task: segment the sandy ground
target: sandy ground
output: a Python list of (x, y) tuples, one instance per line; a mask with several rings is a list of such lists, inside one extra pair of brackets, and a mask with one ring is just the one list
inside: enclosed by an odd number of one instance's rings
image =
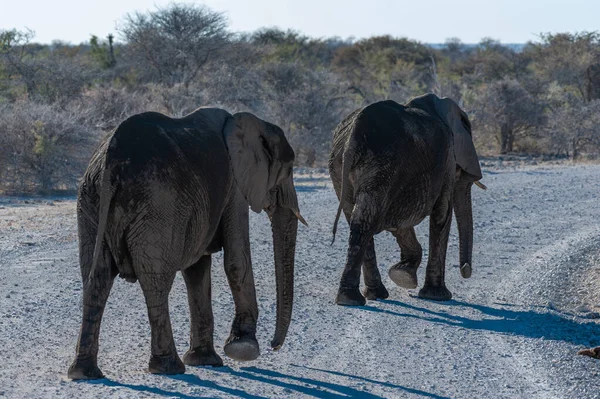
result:
[[(213, 257), (213, 297), (216, 348), (225, 361), (225, 368), (188, 368), (184, 376), (157, 376), (146, 373), (150, 334), (140, 286), (117, 279), (109, 300), (101, 331), (99, 364), (107, 378), (93, 382), (73, 382), (66, 379), (66, 371), (73, 358), (81, 311), (81, 285), (78, 262), (74, 199), (0, 198), (0, 397), (16, 398), (77, 397), (269, 398), (276, 397), (359, 398), (597, 398), (600, 361), (576, 355), (577, 349), (600, 344), (600, 166), (555, 164), (528, 165), (483, 160), (484, 181), (489, 191), (474, 190), (475, 247), (473, 278), (460, 279), (455, 229), (449, 245), (447, 283), (455, 298), (442, 304), (416, 298), (416, 290), (399, 289), (387, 277), (387, 269), (399, 259), (399, 251), (392, 236), (384, 233), (375, 238), (379, 266), (390, 293), (389, 301), (369, 302), (366, 307), (346, 308), (333, 304), (344, 259), (348, 228), (341, 222), (336, 244), (329, 246), (337, 200), (324, 170), (301, 170), (296, 179), (301, 210), (311, 227), (299, 226), (296, 271), (296, 297), (293, 318), (287, 341), (279, 353), (267, 350), (274, 328), (275, 301), (271, 231), (265, 214), (251, 216), (251, 241), (260, 310), (258, 337), (263, 353), (257, 361), (242, 364), (226, 358), (222, 350), (233, 316), (233, 306), (222, 268), (222, 254)], [(178, 276), (170, 297), (172, 324), (180, 355), (187, 349), (189, 318), (183, 280)], [(427, 255), (427, 222), (418, 227), (418, 235)], [(418, 271), (421, 284), (424, 266)]]

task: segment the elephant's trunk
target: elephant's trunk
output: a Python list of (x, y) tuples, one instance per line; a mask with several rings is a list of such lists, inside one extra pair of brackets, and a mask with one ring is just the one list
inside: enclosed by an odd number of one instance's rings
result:
[(294, 267), (295, 251), (298, 219), (293, 210), (287, 207), (277, 206), (272, 216), (272, 225), (275, 269), (276, 279), (277, 303), (277, 313), (275, 333), (270, 345), (274, 350), (278, 350), (282, 345), (285, 339), (291, 319), (293, 303), (294, 279)]
[(459, 243), (460, 271), (463, 278), (470, 278), (472, 271), (473, 228), (471, 193), (472, 182), (464, 179), (460, 179), (455, 183), (454, 194), (454, 209), (459, 235)]

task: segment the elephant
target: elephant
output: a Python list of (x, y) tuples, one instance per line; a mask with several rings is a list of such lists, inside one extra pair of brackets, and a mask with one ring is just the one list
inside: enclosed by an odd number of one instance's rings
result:
[[(127, 119), (105, 138), (93, 156), (79, 187), (77, 203), (80, 266), (83, 285), (83, 314), (75, 358), (67, 373), (71, 379), (95, 379), (104, 377), (97, 364), (99, 330), (103, 312), (114, 278), (118, 275), (130, 282), (139, 281), (146, 302), (151, 330), (151, 354), (148, 371), (157, 374), (177, 374), (185, 372), (185, 365), (223, 366), (223, 362), (213, 347), (213, 315), (211, 301), (211, 254), (223, 250), (225, 271), (235, 306), (235, 317), (223, 351), (230, 358), (241, 361), (254, 360), (260, 355), (256, 334), (258, 312), (249, 241), (249, 206), (255, 212), (266, 211), (272, 224), (277, 300), (276, 328), (271, 346), (276, 351), (283, 344), (291, 319), (293, 300), (295, 251), (298, 221), (306, 223), (300, 214), (293, 179), (294, 152), (280, 128), (249, 113), (231, 114), (221, 108), (198, 108), (187, 116), (176, 119), (154, 112), (140, 113)], [(190, 346), (182, 361), (177, 353), (171, 327), (168, 304), (168, 296), (177, 271), (181, 271), (186, 285), (190, 312)]]
[[(453, 209), (458, 223), (460, 247), (460, 272), (465, 279), (471, 276), (472, 268), (473, 225), (472, 218), (471, 189), (474, 182), (481, 187), (482, 174), (472, 138), (471, 126), (468, 116), (453, 100), (428, 94), (411, 99), (405, 106), (390, 100), (377, 102), (356, 110), (344, 119), (335, 129), (329, 161), (329, 171), (339, 203), (333, 229), (334, 240), (341, 211), (345, 215), (350, 227), (347, 256), (336, 299), (337, 305), (362, 306), (368, 300), (385, 299), (389, 294), (381, 279), (377, 266), (373, 236), (385, 230), (393, 234), (401, 250), (401, 261), (389, 269), (389, 276), (399, 287), (416, 288), (418, 284), (416, 272), (421, 262), (422, 249), (416, 237), (414, 227), (429, 215), (429, 254), (424, 285), (418, 293), (419, 297), (442, 301), (451, 299), (452, 295), (445, 285), (445, 259)], [(359, 289), (361, 264), (366, 286), (362, 295)]]

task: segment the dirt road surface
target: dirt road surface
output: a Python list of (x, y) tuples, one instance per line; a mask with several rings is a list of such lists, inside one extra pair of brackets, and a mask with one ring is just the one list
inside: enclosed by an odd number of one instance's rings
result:
[[(391, 298), (354, 308), (336, 306), (334, 300), (345, 256), (348, 227), (341, 222), (336, 243), (331, 247), (331, 228), (338, 202), (324, 171), (306, 169), (296, 179), (301, 210), (311, 227), (299, 226), (296, 271), (296, 294), (293, 319), (286, 343), (278, 353), (267, 348), (275, 326), (275, 290), (271, 230), (265, 213), (251, 216), (252, 253), (260, 311), (258, 335), (262, 356), (255, 362), (239, 363), (227, 358), (222, 350), (233, 316), (233, 305), (222, 267), (222, 253), (213, 257), (213, 298), (216, 350), (225, 360), (225, 368), (187, 368), (186, 375), (158, 376), (146, 373), (150, 352), (150, 331), (140, 286), (117, 278), (102, 323), (99, 364), (107, 378), (93, 382), (71, 382), (65, 376), (73, 357), (81, 316), (81, 292), (74, 199), (0, 198), (0, 397), (17, 398), (75, 397), (80, 398), (117, 397), (327, 398), (599, 398), (600, 361), (575, 355), (583, 347), (600, 345), (600, 166), (540, 165), (508, 168), (484, 167), (484, 181), (490, 189), (485, 192), (474, 188), (474, 270), (472, 278), (464, 281), (459, 274), (456, 230), (454, 225), (448, 253), (447, 285), (454, 295), (453, 301), (439, 303), (416, 298), (417, 291), (397, 288), (387, 276), (387, 269), (399, 260), (399, 248), (388, 232), (375, 237), (378, 262)], [(179, 353), (183, 356), (188, 344), (189, 315), (183, 281), (178, 275), (170, 297), (171, 318)], [(418, 279), (422, 285), (427, 255), (427, 221), (417, 228), (425, 252)]]

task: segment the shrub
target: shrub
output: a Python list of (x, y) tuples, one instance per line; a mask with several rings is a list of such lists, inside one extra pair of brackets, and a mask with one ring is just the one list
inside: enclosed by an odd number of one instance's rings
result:
[(20, 192), (25, 193), (49, 193), (55, 191), (68, 191), (75, 190), (79, 179), (85, 169), (94, 147), (100, 136), (100, 132), (92, 129), (81, 121), (77, 112), (59, 109), (53, 106), (31, 102), (17, 102), (17, 103), (0, 106), (0, 178), (5, 192), (10, 193)]

